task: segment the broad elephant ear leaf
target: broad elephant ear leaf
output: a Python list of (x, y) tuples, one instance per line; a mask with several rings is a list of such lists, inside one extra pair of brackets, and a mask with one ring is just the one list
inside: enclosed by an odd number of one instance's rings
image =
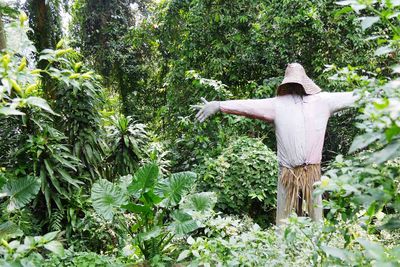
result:
[(115, 213), (126, 203), (127, 199), (125, 195), (121, 189), (116, 185), (104, 179), (100, 179), (100, 180), (93, 184), (91, 194), (92, 205), (96, 212), (107, 220), (112, 220)]
[(135, 174), (130, 185), (128, 187), (128, 192), (138, 198), (144, 193), (148, 192), (154, 189), (155, 184), (156, 184), (159, 173), (159, 169), (157, 165), (154, 163), (150, 163), (140, 168)]
[(162, 180), (157, 186), (157, 192), (161, 192), (165, 198), (164, 203), (166, 205), (170, 205), (174, 206), (178, 205), (182, 198), (190, 189), (193, 185), (197, 177), (196, 173), (190, 172), (181, 172), (172, 174), (169, 178)]
[(173, 221), (168, 227), (169, 229), (177, 235), (181, 236), (189, 233), (199, 228), (199, 226), (195, 220), (188, 214), (184, 212), (179, 210), (175, 210), (171, 215), (172, 219), (173, 217)]
[(185, 198), (180, 206), (180, 209), (186, 212), (191, 215), (196, 214), (206, 214), (212, 211), (217, 201), (217, 197), (215, 193), (213, 192), (201, 192), (199, 193), (191, 194), (186, 197)]
[(9, 211), (13, 211), (21, 208), (28, 204), (32, 199), (36, 197), (36, 196), (39, 191), (41, 183), (40, 184), (40, 179), (32, 176), (24, 176), (26, 177), (17, 178), (8, 180), (1, 190), (0, 197), (9, 197), (8, 201), (7, 210)]

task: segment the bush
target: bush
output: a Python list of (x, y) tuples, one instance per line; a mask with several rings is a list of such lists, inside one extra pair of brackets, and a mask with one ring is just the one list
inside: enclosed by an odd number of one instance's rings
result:
[[(358, 237), (346, 246), (346, 241), (339, 228), (335, 229), (311, 222), (310, 218), (298, 217), (290, 217), (284, 228), (271, 228), (262, 230), (255, 224), (244, 231), (241, 231), (224, 236), (212, 236), (188, 237), (186, 249), (181, 251), (176, 261), (185, 266), (398, 266), (398, 252), (399, 246), (385, 247), (378, 243), (375, 235), (370, 235), (357, 224), (349, 224), (342, 221), (338, 226), (345, 228)], [(221, 220), (221, 226), (225, 226), (225, 220)]]
[(264, 213), (274, 208), (276, 200), (276, 183), (278, 172), (277, 158), (274, 152), (266, 146), (258, 139), (246, 137), (240, 137), (229, 144), (217, 158), (206, 159), (203, 180), (203, 185), (207, 190), (211, 190), (216, 192), (218, 196), (217, 208), (232, 213), (247, 213), (253, 216), (261, 211)]

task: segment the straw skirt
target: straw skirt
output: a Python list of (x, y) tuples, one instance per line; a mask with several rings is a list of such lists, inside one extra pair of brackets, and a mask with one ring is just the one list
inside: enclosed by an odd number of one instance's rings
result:
[(292, 211), (295, 210), (299, 217), (307, 215), (315, 221), (319, 221), (322, 220), (322, 197), (320, 196), (314, 198), (312, 194), (313, 190), (313, 184), (320, 180), (321, 174), (320, 164), (312, 164), (310, 165), (300, 166), (293, 168), (281, 167), (278, 182), (276, 225), (283, 224), (282, 220), (287, 219)]

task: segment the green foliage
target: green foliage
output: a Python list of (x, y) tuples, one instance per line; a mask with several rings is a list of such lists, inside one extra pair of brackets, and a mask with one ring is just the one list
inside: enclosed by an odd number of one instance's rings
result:
[[(136, 51), (131, 48), (131, 42), (125, 38), (129, 28), (133, 27), (140, 22), (141, 17), (146, 15), (146, 4), (149, 0), (132, 1), (132, 0), (123, 1), (115, 0), (102, 1), (92, 0), (76, 0), (72, 6), (72, 17), (71, 32), (73, 35), (73, 45), (79, 48), (83, 55), (91, 62), (98, 72), (106, 78), (106, 85), (112, 88), (121, 95), (122, 107), (122, 112), (126, 115), (133, 115), (127, 112), (130, 108), (130, 101), (131, 95), (136, 89), (135, 84), (140, 82), (143, 76), (138, 68), (137, 62), (147, 55), (142, 55), (140, 51)], [(141, 7), (135, 11), (130, 7), (134, 3)]]
[(108, 175), (106, 175), (112, 179), (116, 177), (131, 174), (136, 170), (140, 161), (144, 156), (145, 152), (144, 148), (148, 141), (148, 133), (146, 132), (145, 125), (133, 121), (132, 117), (126, 117), (123, 115), (119, 115), (111, 117), (111, 125), (107, 127), (108, 133), (107, 137), (110, 144), (111, 143), (108, 155), (106, 161), (110, 166), (107, 171)]
[[(387, 223), (382, 225), (382, 220), (387, 213), (395, 213), (399, 210), (400, 196), (398, 190), (400, 171), (400, 167), (399, 160), (389, 161), (383, 167), (379, 168), (375, 164), (371, 166), (365, 166), (365, 162), (371, 157), (371, 153), (364, 153), (363, 155), (346, 160), (339, 156), (332, 165), (332, 169), (328, 171), (319, 184), (319, 190), (314, 193), (326, 191), (330, 192), (330, 197), (325, 206), (330, 210), (327, 217), (332, 223), (336, 223), (340, 220), (349, 221), (356, 221), (362, 223), (366, 229), (371, 232), (375, 232), (380, 229), (391, 228), (398, 228), (395, 223), (399, 218), (393, 218)], [(343, 235), (350, 235), (344, 229)]]
[(41, 262), (41, 266), (46, 267), (58, 266), (73, 267), (95, 267), (93, 266), (100, 267), (112, 267), (127, 266), (122, 261), (111, 256), (97, 254), (92, 252), (83, 252), (69, 253), (67, 250), (66, 256), (62, 257), (58, 257), (54, 256), (46, 260)]
[(91, 197), (93, 205), (93, 207), (97, 213), (104, 217), (107, 220), (112, 220), (114, 213), (114, 209), (118, 209), (126, 202), (125, 195), (121, 188), (104, 179), (102, 179), (93, 184), (91, 193)]
[(0, 235), (2, 239), (4, 239), (8, 240), (9, 238), (13, 238), (18, 237), (23, 235), (23, 233), (19, 228), (19, 227), (12, 222), (11, 221), (7, 221), (7, 222), (0, 224)]
[[(399, 138), (398, 41), (400, 34), (398, 20), (399, 4), (388, 1), (340, 1), (338, 5), (331, 1), (226, 1), (134, 1), (111, 1), (75, 0), (72, 5), (71, 45), (80, 49), (81, 55), (69, 47), (64, 40), (59, 42), (61, 1), (27, 0), (30, 24), (35, 30), (27, 38), (27, 16), (22, 12), (18, 19), (16, 9), (0, 4), (1, 22), (5, 22), (8, 48), (0, 54), (0, 157), (0, 257), (1, 265), (34, 266), (114, 266), (138, 264), (157, 266), (175, 263), (192, 266), (292, 266), (397, 266), (399, 257)], [(321, 87), (328, 91), (358, 90), (360, 109), (343, 112), (331, 120), (324, 153), (324, 162), (339, 153), (357, 153), (348, 157), (339, 156), (330, 165), (315, 193), (329, 192), (329, 200), (324, 201), (327, 217), (323, 224), (312, 224), (308, 219), (292, 217), (283, 228), (262, 229), (247, 217), (226, 216), (213, 211), (214, 206), (225, 212), (249, 215), (259, 222), (271, 221), (276, 197), (277, 164), (274, 149), (273, 127), (265, 123), (232, 116), (217, 116), (205, 124), (194, 124), (192, 105), (202, 96), (208, 99), (260, 98), (273, 96), (287, 63), (299, 61)], [(71, 248), (64, 254), (55, 232), (42, 236), (49, 229), (65, 233), (66, 244)], [(199, 185), (194, 173), (185, 171), (194, 168), (202, 175)], [(87, 67), (88, 63), (103, 75), (104, 80)], [(32, 40), (41, 51), (36, 54)], [(198, 192), (205, 189), (215, 192)]]
[(53, 88), (47, 88), (47, 94), (53, 101), (55, 111), (61, 115), (61, 119), (57, 121), (56, 125), (68, 138), (68, 142), (72, 149), (73, 155), (80, 159), (85, 167), (79, 169), (79, 174), (83, 176), (89, 172), (92, 178), (96, 178), (100, 176), (99, 164), (103, 160), (102, 137), (103, 133), (100, 128), (101, 124), (99, 111), (102, 106), (103, 99), (99, 82), (101, 78), (92, 71), (86, 68), (80, 60), (80, 55), (71, 48), (64, 47), (62, 40), (57, 45), (57, 50), (46, 49), (41, 52), (38, 60), (45, 60), (49, 63), (43, 71), (43, 78), (44, 82), (53, 86)]
[(17, 239), (9, 241), (3, 239), (0, 248), (0, 263), (5, 266), (36, 266), (38, 262), (42, 261), (46, 251), (53, 253), (58, 256), (64, 256), (64, 249), (62, 243), (56, 239), (59, 233), (57, 232), (51, 232), (41, 236), (26, 236), (22, 242)]
[[(45, 100), (40, 97), (32, 91), (34, 89), (34, 85), (37, 81), (37, 72), (32, 74), (31, 69), (27, 68), (27, 60), (25, 57), (21, 58), (17, 53), (10, 51), (1, 53), (0, 64), (1, 79), (2, 83), (0, 93), (0, 99), (2, 100), (0, 104), (0, 116), (14, 116), (18, 115), (20, 116), (26, 114), (21, 109), (26, 107), (31, 108), (39, 108), (51, 113), (54, 113)], [(20, 33), (26, 35), (25, 31), (29, 30), (27, 29), (22, 22), (22, 26), (19, 24), (12, 26), (16, 28), (22, 28), (24, 32)]]
[(18, 151), (18, 158), (27, 157), (32, 159), (34, 173), (41, 179), (41, 191), (45, 197), (48, 210), (48, 213), (51, 214), (52, 200), (61, 211), (63, 207), (61, 202), (61, 198), (68, 199), (72, 193), (73, 187), (77, 188), (84, 183), (70, 175), (71, 172), (76, 172), (80, 162), (78, 159), (71, 155), (69, 148), (65, 145), (63, 143), (66, 138), (62, 133), (48, 126), (34, 136), (30, 136), (25, 146)]
[[(64, 145), (65, 135), (53, 128), (51, 115), (56, 115), (46, 101), (40, 97), (42, 93), (39, 89), (40, 78), (39, 73), (43, 70), (33, 70), (27, 66), (27, 59), (12, 52), (5, 52), (2, 56), (2, 89), (1, 94), (3, 115), (2, 120), (14, 122), (4, 124), (8, 127), (3, 130), (7, 134), (12, 132), (16, 142), (20, 146), (14, 151), (10, 151), (8, 163), (15, 173), (15, 180), (24, 179), (21, 175), (30, 175), (36, 178), (40, 178), (41, 184), (41, 191), (45, 198), (47, 209), (50, 215), (52, 204), (56, 204), (59, 209), (63, 209), (60, 198), (68, 198), (69, 185), (78, 187), (82, 182), (71, 177), (70, 172), (75, 171), (80, 162), (72, 156), (68, 147)], [(21, 207), (34, 197), (32, 189), (29, 194), (24, 194), (25, 200), (13, 208)], [(24, 20), (20, 19), (21, 23), (12, 27), (21, 27), (24, 35), (27, 30)]]
[(0, 197), (8, 197), (7, 211), (11, 212), (15, 210), (15, 209), (19, 209), (23, 207), (27, 204), (34, 198), (35, 198), (40, 188), (40, 179), (30, 176), (26, 176), (24, 177), (15, 179), (9, 179), (1, 190)]
[(170, 206), (175, 206), (179, 204), (183, 197), (191, 188), (196, 179), (197, 175), (192, 172), (182, 172), (178, 173), (175, 173), (170, 176), (169, 179), (165, 179), (161, 180), (157, 190), (161, 191), (164, 196), (166, 201), (165, 205)]
[[(211, 190), (217, 193), (218, 197), (218, 202), (217, 207), (222, 210), (235, 213), (262, 214), (271, 209), (275, 206), (276, 196), (276, 182), (278, 174), (278, 166), (275, 153), (268, 148), (259, 140), (247, 137), (241, 137), (232, 141), (221, 153), (218, 157), (209, 159), (205, 163), (205, 169), (202, 183), (207, 190)], [(261, 207), (261, 211), (256, 209)]]
[[(117, 253), (122, 249), (115, 244), (124, 244), (128, 242), (125, 228), (111, 221), (105, 221), (103, 217), (96, 212), (89, 206), (85, 206), (80, 213), (69, 239), (69, 244), (73, 247), (75, 252), (91, 252), (113, 254)], [(133, 224), (133, 219), (129, 216), (125, 216), (122, 218), (126, 224)]]
[[(384, 58), (386, 64), (372, 72), (367, 72), (363, 69), (349, 66), (345, 68), (335, 68), (336, 72), (333, 79), (355, 86), (360, 97), (359, 103), (362, 108), (357, 126), (362, 132), (353, 141), (349, 153), (353, 153), (368, 148), (367, 150), (348, 158), (338, 157), (327, 174), (329, 178), (325, 178), (320, 184), (321, 191), (327, 191), (331, 192), (332, 197), (328, 204), (330, 211), (330, 220), (335, 222), (340, 218), (346, 221), (356, 220), (363, 224), (368, 231), (373, 232), (386, 227), (393, 229), (398, 228), (398, 215), (393, 218), (385, 225), (376, 225), (386, 213), (398, 213), (400, 201), (398, 191), (399, 164), (398, 160), (400, 143), (399, 118), (400, 111), (399, 107), (400, 95), (396, 84), (399, 82), (396, 69), (397, 67), (392, 60), (399, 60), (395, 53), (397, 49), (397, 40), (400, 30), (396, 23), (399, 19), (395, 15), (398, 10), (398, 6), (385, 1), (378, 6), (371, 2), (343, 1), (341, 5), (350, 5), (353, 9), (362, 10), (367, 14), (373, 14), (373, 17), (362, 17), (362, 23), (364, 28), (376, 39), (379, 46), (374, 53), (376, 58)], [(347, 242), (353, 239), (345, 229), (342, 234), (347, 237)], [(383, 31), (385, 35), (378, 35)]]
[[(292, 217), (284, 228), (274, 228), (262, 230), (255, 224), (250, 224), (242, 231), (231, 231), (226, 235), (215, 235), (211, 237), (187, 238), (188, 247), (180, 253), (176, 261), (189, 266), (207, 265), (232, 266), (263, 266), (267, 265), (276, 266), (296, 265), (301, 266), (374, 266), (386, 264), (398, 264), (398, 245), (391, 248), (385, 248), (372, 240), (370, 236), (356, 225), (346, 225), (360, 237), (345, 249), (343, 247), (345, 241), (338, 231), (334, 231), (321, 225), (310, 223), (307, 219)], [(228, 218), (220, 219), (214, 227), (224, 229), (226, 224), (232, 221)], [(239, 225), (234, 224), (233, 230)]]
[[(120, 220), (121, 215), (125, 210), (134, 216), (134, 225), (127, 225), (122, 221), (117, 222), (124, 227), (131, 237), (134, 245), (138, 247), (145, 259), (149, 260), (162, 256), (171, 244), (170, 244), (175, 235), (180, 236), (185, 235), (198, 229), (199, 225), (195, 219), (184, 209), (179, 209), (177, 206), (188, 193), (193, 186), (196, 176), (194, 173), (186, 172), (173, 174), (166, 178), (159, 179), (159, 167), (152, 162), (140, 168), (133, 177), (131, 176), (122, 177), (118, 184), (113, 184), (107, 181), (99, 181), (94, 184), (92, 190), (92, 197), (93, 205), (96, 211), (107, 220), (115, 219)], [(206, 207), (213, 207), (212, 203), (205, 203), (199, 212), (204, 212)], [(186, 204), (186, 207), (193, 212), (196, 206)], [(209, 202), (213, 199), (208, 199)], [(120, 214), (117, 214), (118, 209)]]

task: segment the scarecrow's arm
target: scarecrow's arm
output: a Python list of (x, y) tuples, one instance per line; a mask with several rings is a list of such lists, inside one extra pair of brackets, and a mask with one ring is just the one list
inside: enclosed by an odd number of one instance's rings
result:
[(355, 92), (335, 92), (333, 93), (326, 93), (326, 100), (331, 114), (333, 114), (337, 112), (346, 108), (352, 107), (358, 98), (354, 93)]
[(246, 100), (238, 100), (220, 101), (220, 110), (225, 113), (239, 115), (271, 122), (275, 119), (275, 98), (266, 98), (268, 99)]
[(209, 102), (202, 98), (204, 105), (197, 114), (196, 117), (202, 123), (205, 119), (219, 111), (230, 114), (240, 115), (243, 116), (272, 122), (275, 117), (275, 98), (266, 98), (268, 99), (246, 100), (239, 100), (217, 101), (213, 101)]

